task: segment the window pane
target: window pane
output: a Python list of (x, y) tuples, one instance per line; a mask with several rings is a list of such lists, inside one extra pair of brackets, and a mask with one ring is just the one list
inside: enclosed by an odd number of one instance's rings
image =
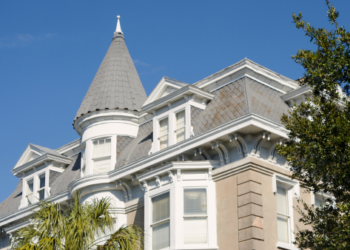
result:
[(160, 123), (160, 136), (162, 136), (168, 133), (168, 118), (161, 120)]
[(284, 188), (277, 186), (277, 195), (276, 193), (277, 199), (277, 212), (281, 214), (287, 215), (288, 213), (288, 209), (287, 194), (287, 190)]
[(164, 149), (168, 147), (168, 136), (166, 135), (164, 136), (159, 139), (160, 141), (160, 150)]
[(104, 147), (105, 147), (104, 143), (104, 139), (100, 139), (99, 141), (98, 139), (98, 157), (100, 157), (104, 155)]
[(280, 216), (277, 217), (278, 235), (278, 241), (280, 242), (289, 243), (288, 230), (288, 218)]
[(183, 128), (176, 131), (176, 142), (178, 143), (184, 140), (185, 140), (185, 128)]
[(184, 243), (187, 244), (202, 244), (207, 243), (207, 219), (205, 218), (185, 218), (184, 223)]
[(169, 193), (168, 193), (161, 195), (152, 199), (153, 209), (153, 223), (166, 219), (170, 217), (170, 209), (169, 205), (170, 202), (169, 197)]
[(206, 215), (207, 213), (207, 205), (206, 190), (204, 189), (190, 189), (184, 191), (184, 214), (187, 215)]
[(176, 129), (178, 129), (184, 126), (185, 124), (185, 111), (182, 111), (176, 114)]
[(322, 208), (324, 206), (323, 203), (323, 199), (319, 197), (316, 197), (315, 200), (315, 207), (320, 208)]
[(40, 181), (40, 185), (39, 188), (41, 188), (45, 187), (45, 175), (40, 175), (42, 176), (39, 176)]
[(105, 149), (104, 156), (107, 156), (111, 155), (111, 139), (106, 139), (105, 145)]
[(37, 193), (39, 193), (39, 200), (41, 200), (45, 198), (45, 189), (41, 190)]
[(171, 223), (167, 222), (154, 227), (153, 226), (152, 248), (153, 250), (157, 250), (169, 247), (170, 245), (170, 224)]
[(27, 194), (27, 200), (29, 205), (33, 203), (33, 194), (29, 194), (28, 196)]
[(33, 180), (31, 180), (27, 182), (28, 186), (27, 184), (27, 194), (31, 194), (33, 191)]
[(102, 159), (100, 160), (94, 160), (93, 171), (94, 174), (103, 173), (110, 171), (110, 159)]
[(94, 141), (93, 144), (93, 155), (94, 159), (96, 157), (98, 157), (98, 141)]

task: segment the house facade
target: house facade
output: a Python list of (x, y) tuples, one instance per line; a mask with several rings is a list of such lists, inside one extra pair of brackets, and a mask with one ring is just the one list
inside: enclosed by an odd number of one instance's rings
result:
[(291, 104), (303, 101), (310, 92), (309, 88), (247, 59), (238, 62), (195, 83), (190, 84), (166, 77), (162, 78), (151, 94), (147, 97), (125, 43), (119, 20), (110, 46), (89, 88), (73, 121), (73, 127), (79, 135), (78, 139), (54, 150), (41, 146), (30, 144), (11, 171), (18, 179), (18, 185), (11, 195), (0, 204), (0, 249), (9, 249), (8, 243), (13, 233), (30, 223), (29, 219), (38, 200), (49, 198), (65, 206), (69, 206), (75, 193), (80, 192), (82, 202), (87, 202), (93, 198), (110, 197), (115, 213), (115, 230), (124, 224), (137, 224), (145, 229), (145, 250), (175, 249), (218, 250), (246, 250), (297, 249), (292, 243), (297, 227), (304, 228), (298, 222), (299, 215), (292, 207), (297, 205), (297, 196), (316, 206), (321, 203), (318, 197), (302, 191), (297, 180), (291, 180), (288, 162), (276, 152), (276, 146), (288, 139), (288, 132), (281, 124), (281, 116), (288, 113)]

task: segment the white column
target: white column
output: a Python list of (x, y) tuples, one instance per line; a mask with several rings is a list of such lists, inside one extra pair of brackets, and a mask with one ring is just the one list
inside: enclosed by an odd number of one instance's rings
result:
[(111, 138), (111, 169), (109, 170), (114, 170), (116, 165), (117, 156), (116, 152), (117, 154), (117, 136), (115, 135), (114, 134)]
[(191, 132), (190, 128), (191, 130), (191, 105), (186, 105), (185, 112), (185, 139), (188, 139), (190, 136)]
[(175, 114), (172, 112), (170, 112), (168, 118), (168, 146), (170, 146), (174, 144), (175, 144)]
[(91, 140), (87, 140), (86, 143), (85, 156), (86, 160), (86, 164), (85, 175), (92, 175), (93, 173), (93, 163), (92, 159), (93, 147), (92, 142)]

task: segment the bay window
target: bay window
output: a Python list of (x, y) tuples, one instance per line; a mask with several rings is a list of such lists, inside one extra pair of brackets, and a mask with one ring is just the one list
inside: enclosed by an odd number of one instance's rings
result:
[(41, 175), (40, 174), (39, 179), (38, 195), (39, 200), (43, 200), (45, 197), (45, 173)]
[(29, 180), (27, 182), (26, 196), (28, 204), (29, 205), (33, 204), (33, 188), (34, 186), (33, 179)]
[(277, 186), (276, 199), (277, 197), (277, 217), (278, 237), (278, 241), (280, 242), (287, 243), (287, 245), (290, 241), (289, 236), (289, 229), (290, 219), (288, 201), (288, 191), (285, 187), (279, 186)]
[(206, 189), (185, 189), (184, 192), (184, 244), (203, 244), (207, 243), (207, 200)]
[(167, 146), (168, 148), (168, 118), (165, 118), (159, 122), (159, 134), (160, 150), (165, 149)]
[(166, 193), (153, 198), (152, 199), (152, 206), (153, 210), (152, 215), (152, 249), (155, 250), (167, 249), (170, 245), (170, 204), (169, 193)]
[(111, 154), (111, 141), (110, 137), (105, 139), (101, 139), (93, 141), (93, 173), (95, 174), (107, 172), (110, 170)]
[(183, 111), (176, 113), (176, 127), (175, 131), (176, 137), (176, 143), (178, 143), (184, 140), (185, 140), (185, 112), (183, 109)]

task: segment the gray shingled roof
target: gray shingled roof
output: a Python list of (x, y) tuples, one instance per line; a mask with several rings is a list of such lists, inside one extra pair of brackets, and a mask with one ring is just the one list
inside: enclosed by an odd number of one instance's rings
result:
[[(52, 196), (67, 190), (70, 183), (76, 179), (80, 178), (80, 162), (81, 158), (80, 154), (79, 154), (72, 157), (72, 163), (66, 168), (64, 172), (56, 176), (54, 181), (50, 180), (51, 192)], [(0, 218), (17, 211), (20, 205), (22, 197), (22, 186), (23, 184), (21, 179), (17, 186), (11, 195), (2, 202), (0, 204)]]
[(147, 97), (134, 64), (127, 48), (122, 34), (115, 33), (110, 46), (83, 100), (74, 120), (83, 115), (97, 110), (112, 109), (118, 109), (139, 110)]

